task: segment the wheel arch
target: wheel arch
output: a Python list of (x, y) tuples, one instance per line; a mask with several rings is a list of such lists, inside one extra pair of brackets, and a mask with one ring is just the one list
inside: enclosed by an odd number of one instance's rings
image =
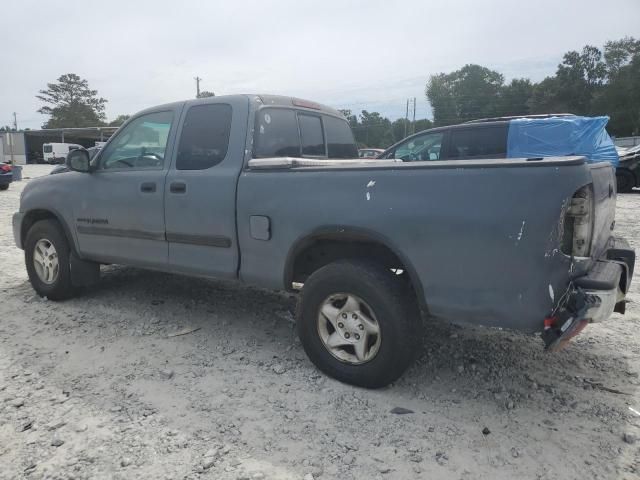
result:
[(298, 238), (290, 248), (285, 264), (284, 275), (284, 285), (287, 290), (291, 290), (293, 281), (303, 283), (307, 276), (319, 268), (336, 260), (348, 258), (369, 258), (382, 263), (387, 263), (390, 268), (396, 267), (405, 271), (418, 303), (424, 311), (428, 311), (421, 280), (412, 263), (390, 239), (380, 233), (364, 228), (340, 226), (322, 226)]
[(57, 221), (61, 226), (69, 245), (73, 252), (77, 255), (78, 252), (74, 238), (67, 224), (59, 213), (52, 209), (48, 208), (35, 208), (26, 212), (22, 220), (20, 234), (20, 240), (22, 248), (24, 248), (26, 237), (30, 229), (36, 222), (49, 219)]

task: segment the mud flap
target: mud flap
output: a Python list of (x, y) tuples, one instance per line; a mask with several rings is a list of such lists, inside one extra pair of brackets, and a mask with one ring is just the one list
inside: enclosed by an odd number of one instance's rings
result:
[(545, 350), (551, 352), (557, 351), (563, 348), (568, 342), (572, 338), (579, 334), (586, 326), (589, 322), (589, 319), (585, 317), (590, 309), (600, 307), (601, 299), (597, 296), (588, 294), (583, 290), (577, 287), (569, 296), (566, 305), (559, 310), (557, 314), (546, 319), (542, 338), (545, 344)]
[(73, 285), (79, 287), (92, 285), (98, 282), (100, 278), (100, 264), (98, 263), (82, 260), (73, 252), (70, 253), (70, 263), (71, 281)]

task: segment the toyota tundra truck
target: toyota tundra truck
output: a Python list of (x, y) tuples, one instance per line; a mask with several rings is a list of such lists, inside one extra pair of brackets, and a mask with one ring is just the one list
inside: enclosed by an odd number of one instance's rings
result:
[(398, 379), (414, 359), (431, 318), (540, 334), (547, 350), (557, 349), (589, 323), (605, 320), (615, 311), (623, 313), (636, 256), (625, 240), (614, 235), (616, 191), (614, 168), (608, 162), (588, 164), (583, 157), (443, 160), (360, 159), (348, 123), (338, 111), (306, 100), (269, 95), (232, 95), (178, 102), (144, 110), (127, 121), (92, 160), (84, 149), (72, 150), (66, 159), (70, 172), (33, 179), (24, 189), (13, 223), (16, 244), (24, 250), (27, 273), (37, 294), (61, 301), (99, 279), (101, 264), (119, 264), (209, 278), (237, 280), (265, 288), (298, 291), (297, 328), (301, 343), (312, 362), (325, 373), (347, 383), (372, 388), (381, 387)]

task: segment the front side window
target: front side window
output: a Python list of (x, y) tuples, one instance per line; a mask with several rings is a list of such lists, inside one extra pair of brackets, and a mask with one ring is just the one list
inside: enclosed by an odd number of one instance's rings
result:
[(207, 169), (220, 163), (226, 157), (231, 127), (232, 109), (230, 105), (224, 104), (195, 105), (189, 109), (186, 115), (179, 144), (176, 165), (177, 170), (196, 170)]
[(301, 137), (302, 153), (303, 156), (326, 156), (322, 125), (320, 117), (300, 114), (298, 116)]
[(99, 158), (99, 169), (103, 170), (118, 169), (163, 169), (167, 143), (173, 119), (173, 112), (155, 112), (138, 117), (128, 123), (106, 147)]
[(431, 133), (426, 133), (409, 139), (396, 147), (390, 158), (400, 159), (407, 162), (416, 161), (433, 161), (440, 160), (441, 156), (442, 143), (444, 135), (444, 132), (435, 132)]
[(282, 109), (271, 108), (260, 110), (257, 115), (255, 136), (254, 141), (254, 158), (265, 158), (289, 156), (294, 157), (300, 156), (300, 143), (297, 120), (295, 111), (291, 109)]
[(347, 121), (338, 118), (327, 116), (323, 116), (326, 139), (327, 141), (328, 159), (353, 159), (358, 158), (359, 154), (351, 129)]

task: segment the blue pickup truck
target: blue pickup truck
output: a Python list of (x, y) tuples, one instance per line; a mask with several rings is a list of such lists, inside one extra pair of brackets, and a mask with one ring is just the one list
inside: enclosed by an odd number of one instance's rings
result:
[(556, 349), (588, 323), (607, 319), (613, 311), (623, 312), (635, 261), (634, 251), (613, 233), (616, 195), (614, 170), (610, 163), (587, 163), (583, 157), (461, 159), (453, 161), (431, 159), (360, 159), (348, 123), (338, 111), (303, 99), (266, 95), (231, 95), (179, 102), (147, 109), (130, 118), (93, 159), (82, 149), (72, 151), (66, 160), (70, 172), (33, 179), (25, 188), (13, 222), (16, 245), (24, 249), (27, 272), (35, 292), (56, 301), (69, 298), (81, 287), (98, 281), (100, 264), (120, 264), (184, 274), (240, 281), (267, 288), (299, 291), (297, 322), (301, 342), (310, 359), (326, 373), (342, 381), (366, 387), (382, 387), (397, 379), (412, 362), (431, 318), (541, 333), (547, 349)]

